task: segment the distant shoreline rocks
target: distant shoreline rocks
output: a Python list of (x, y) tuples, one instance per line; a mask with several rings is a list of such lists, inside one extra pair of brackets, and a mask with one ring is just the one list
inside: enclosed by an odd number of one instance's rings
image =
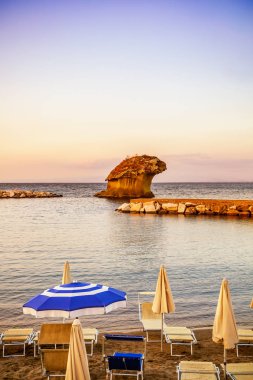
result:
[(124, 203), (115, 210), (124, 213), (156, 214), (162, 215), (167, 214), (179, 214), (187, 216), (188, 215), (219, 215), (230, 216), (249, 217), (253, 217), (253, 200), (223, 200), (201, 199), (156, 199), (152, 200), (144, 199), (133, 199), (128, 203)]
[(24, 198), (47, 198), (62, 197), (62, 194), (57, 194), (52, 192), (44, 191), (24, 190), (18, 189), (14, 189), (16, 190), (0, 190), (0, 199), (19, 198), (17, 199)]

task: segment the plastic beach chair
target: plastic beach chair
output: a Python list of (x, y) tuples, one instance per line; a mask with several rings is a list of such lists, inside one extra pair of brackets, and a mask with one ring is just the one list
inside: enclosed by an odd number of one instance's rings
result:
[(98, 338), (98, 330), (95, 328), (84, 328), (82, 329), (83, 333), (84, 339), (86, 345), (90, 345), (90, 351), (89, 353), (87, 352), (88, 357), (93, 355), (94, 344), (97, 344)]
[(110, 377), (110, 380), (112, 380), (114, 376), (136, 376), (137, 380), (139, 379), (143, 380), (144, 359), (144, 355), (140, 353), (132, 353), (116, 352), (111, 356), (107, 356), (107, 360), (108, 364), (107, 373)]
[(65, 378), (66, 369), (67, 365), (68, 355), (69, 350), (67, 349), (41, 349), (41, 359), (42, 371), (44, 376), (47, 376), (48, 380), (49, 380), (51, 376), (53, 377), (60, 376)]
[[(32, 328), (10, 328), (12, 329), (5, 330), (2, 334), (1, 339), (3, 351), (3, 357), (18, 356), (25, 356), (26, 350), (26, 344), (31, 344), (33, 340), (34, 334), (34, 332)], [(22, 354), (10, 354), (6, 355), (6, 346), (23, 346), (23, 350)]]
[(178, 379), (179, 380), (220, 380), (220, 375), (219, 370), (217, 366), (211, 362), (207, 362), (187, 361), (181, 361), (177, 367)]
[[(143, 329), (146, 333), (147, 342), (160, 342), (160, 338), (159, 340), (153, 340), (149, 339), (149, 332), (154, 331), (161, 331), (162, 327), (162, 318), (163, 318), (162, 314), (157, 314), (152, 311), (152, 302), (144, 302), (139, 304), (139, 319), (143, 326)], [(163, 321), (163, 327), (167, 327), (165, 323)]]
[(197, 343), (197, 340), (193, 331), (188, 328), (184, 327), (182, 327), (166, 326), (163, 330), (165, 337), (166, 342), (170, 344), (171, 357), (172, 356), (181, 356), (173, 354), (173, 345), (175, 345), (190, 346), (191, 352), (191, 356), (193, 353), (193, 345)]
[(239, 357), (239, 347), (242, 346), (253, 346), (253, 330), (247, 329), (238, 329), (238, 337), (239, 341), (236, 345), (236, 349), (237, 357)]

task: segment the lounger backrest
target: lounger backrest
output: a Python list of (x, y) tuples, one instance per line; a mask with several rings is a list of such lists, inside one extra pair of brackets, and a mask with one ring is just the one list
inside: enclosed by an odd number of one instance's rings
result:
[(141, 319), (160, 319), (161, 321), (162, 316), (161, 314), (157, 314), (152, 311), (152, 302), (145, 302), (141, 304)]
[(42, 366), (45, 372), (58, 372), (56, 371), (65, 372), (66, 370), (67, 362), (68, 358), (68, 354), (69, 350), (67, 349), (43, 349), (42, 348), (41, 353)]
[(142, 359), (140, 358), (134, 358), (114, 356), (108, 356), (108, 362), (109, 370), (128, 370), (141, 371), (142, 369)]
[(42, 324), (40, 331), (38, 343), (40, 346), (44, 344), (69, 344), (70, 338), (70, 333), (72, 324), (68, 323), (51, 323), (49, 324)]

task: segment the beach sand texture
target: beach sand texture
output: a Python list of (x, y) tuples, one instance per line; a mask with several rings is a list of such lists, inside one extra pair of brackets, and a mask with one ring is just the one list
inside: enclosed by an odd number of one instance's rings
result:
[[(144, 379), (149, 380), (168, 379), (173, 380), (177, 380), (176, 367), (180, 360), (211, 361), (219, 366), (223, 361), (223, 346), (212, 342), (212, 329), (198, 329), (194, 331), (198, 342), (194, 347), (192, 356), (191, 357), (189, 347), (177, 346), (173, 349), (175, 354), (182, 354), (182, 356), (170, 356), (169, 345), (164, 342), (164, 351), (160, 353), (160, 343), (147, 343), (147, 355), (145, 360)], [(33, 358), (33, 347), (29, 346), (26, 357), (16, 357), (4, 358), (0, 357), (0, 376), (1, 380), (14, 380), (18, 379), (37, 380), (46, 379), (41, 374), (40, 357)], [(101, 380), (106, 378), (105, 373), (104, 365), (101, 359), (101, 335), (95, 348), (93, 357), (89, 357), (89, 364), (91, 380)], [(129, 343), (120, 343), (114, 342), (113, 347), (109, 342), (106, 346), (106, 353), (110, 354), (115, 350), (129, 352), (140, 352), (143, 347), (137, 344)], [(228, 350), (227, 362), (253, 362), (253, 347), (247, 347), (239, 349), (242, 355), (252, 355), (247, 357), (241, 357), (237, 358), (235, 350)], [(125, 379), (125, 377), (118, 376), (117, 379)], [(135, 334), (142, 334), (141, 331)]]

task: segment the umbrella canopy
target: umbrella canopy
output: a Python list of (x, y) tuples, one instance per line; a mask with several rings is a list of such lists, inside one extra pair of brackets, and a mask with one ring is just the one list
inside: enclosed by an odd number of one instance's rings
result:
[(39, 317), (73, 318), (85, 315), (100, 314), (105, 314), (120, 307), (126, 307), (126, 301), (127, 297), (125, 292), (109, 287), (97, 284), (74, 282), (73, 283), (57, 286), (51, 289), (47, 289), (42, 293), (33, 298), (23, 305), (23, 314), (31, 314), (37, 317)]
[(163, 314), (166, 313), (171, 313), (175, 311), (175, 307), (173, 297), (170, 286), (166, 271), (164, 267), (165, 266), (161, 266), (157, 282), (155, 295), (152, 307), (153, 312), (158, 314), (162, 314), (162, 319), (161, 340), (161, 349), (162, 351), (163, 329)]
[(83, 334), (80, 321), (77, 319), (75, 319), (72, 325), (70, 337), (69, 351), (67, 364), (65, 380), (90, 380), (90, 376), (87, 355), (85, 345), (83, 337)]
[(68, 261), (66, 261), (64, 265), (62, 280), (62, 284), (68, 284), (72, 282), (72, 280), (70, 270), (70, 266)]
[(226, 375), (226, 349), (233, 349), (238, 342), (238, 338), (237, 329), (232, 303), (229, 286), (228, 280), (223, 279), (221, 286), (213, 327), (212, 338), (215, 343), (222, 343), (224, 346), (224, 355), (225, 377)]

